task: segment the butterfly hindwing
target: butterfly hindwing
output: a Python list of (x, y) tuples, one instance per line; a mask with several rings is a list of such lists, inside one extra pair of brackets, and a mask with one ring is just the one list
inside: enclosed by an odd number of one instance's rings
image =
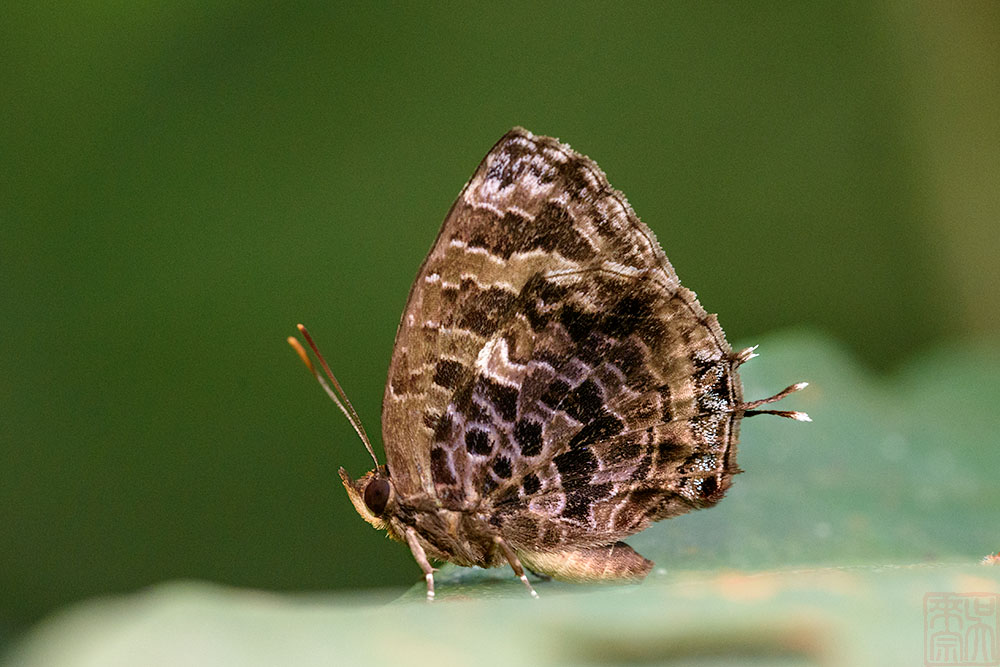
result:
[(518, 389), (516, 408), (506, 418), (478, 402), (487, 395), (473, 391), (472, 412), (459, 403), (448, 408), (462, 418), (465, 436), (473, 429), (489, 447), (476, 452), (462, 452), (463, 428), (435, 446), (445, 448), (447, 461), (456, 456), (464, 461), (465, 473), (456, 487), (437, 479), (439, 492), (446, 497), (479, 499), (498, 525), (517, 519), (512, 544), (524, 531), (520, 514), (527, 513), (547, 543), (557, 539), (563, 544), (602, 544), (643, 529), (649, 522), (718, 502), (735, 472), (736, 421), (732, 409), (742, 400), (733, 370), (736, 362), (725, 343), (713, 335), (709, 316), (677, 305), (678, 295), (662, 291), (660, 283), (644, 278), (595, 269), (577, 273), (535, 278), (526, 285), (521, 307), (486, 348), (490, 352), (479, 359), (476, 383), (482, 387), (485, 380)]

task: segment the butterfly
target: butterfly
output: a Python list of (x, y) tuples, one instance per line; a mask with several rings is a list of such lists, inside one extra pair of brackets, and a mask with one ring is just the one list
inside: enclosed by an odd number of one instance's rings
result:
[(744, 402), (737, 368), (756, 355), (753, 347), (734, 353), (717, 321), (681, 283), (653, 234), (593, 161), (556, 140), (514, 127), (489, 151), (451, 208), (411, 288), (397, 333), (383, 398), (382, 427), (386, 464), (380, 464), (359, 418), (304, 326), (298, 327), (330, 381), (320, 374), (296, 338), (288, 340), (353, 426), (374, 460), (375, 468), (355, 481), (341, 467), (340, 476), (353, 506), (365, 521), (408, 546), (425, 576), (428, 600), (435, 598), (432, 560), (484, 567), (509, 565), (534, 597), (538, 597), (524, 571), (568, 581), (641, 580), (654, 564), (620, 540), (658, 521), (718, 503), (734, 477), (740, 419), (765, 412), (809, 422), (802, 412), (758, 409), (806, 386), (799, 382), (766, 399)]

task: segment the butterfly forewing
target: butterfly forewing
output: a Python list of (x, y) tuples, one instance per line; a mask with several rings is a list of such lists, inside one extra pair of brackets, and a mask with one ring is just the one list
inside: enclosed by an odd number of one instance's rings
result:
[(556, 141), (515, 128), (491, 150), (453, 206), (415, 282), (398, 331), (383, 404), (383, 434), (389, 468), (398, 493), (432, 495), (449, 508), (479, 508), (515, 546), (599, 544), (644, 528), (649, 522), (717, 501), (735, 470), (736, 421), (732, 409), (742, 401), (731, 351), (714, 317), (705, 313), (692, 293), (682, 287), (654, 237), (593, 162)]

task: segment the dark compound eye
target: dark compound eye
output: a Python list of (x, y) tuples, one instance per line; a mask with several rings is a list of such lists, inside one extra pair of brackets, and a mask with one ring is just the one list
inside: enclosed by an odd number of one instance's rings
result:
[(390, 485), (387, 479), (380, 478), (374, 478), (366, 485), (363, 496), (365, 504), (372, 513), (379, 517), (383, 513), (388, 502), (390, 493)]

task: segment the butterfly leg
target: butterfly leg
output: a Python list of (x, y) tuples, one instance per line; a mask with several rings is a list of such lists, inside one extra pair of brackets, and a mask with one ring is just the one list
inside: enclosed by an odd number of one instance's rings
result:
[(405, 535), (407, 543), (415, 559), (424, 573), (427, 586), (427, 591), (426, 595), (428, 602), (433, 601), (435, 597), (433, 573), (434, 569), (430, 564), (422, 547), (419, 543), (415, 532), (412, 528), (408, 528)]
[(515, 573), (527, 588), (531, 596), (536, 599), (539, 597), (536, 591), (532, 587), (525, 574), (519, 558), (503, 538), (498, 535), (493, 538), (495, 542), (499, 547)]

